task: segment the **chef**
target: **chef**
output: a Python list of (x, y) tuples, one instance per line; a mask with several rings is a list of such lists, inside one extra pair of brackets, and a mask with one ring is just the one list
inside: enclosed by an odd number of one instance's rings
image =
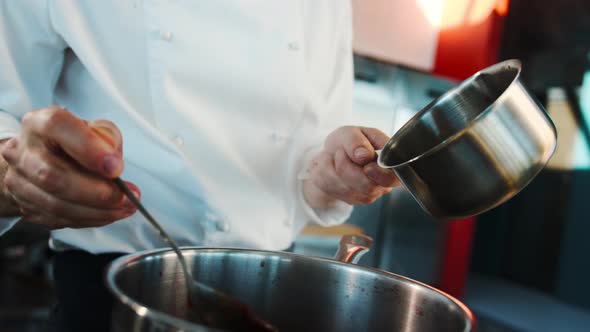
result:
[(351, 4), (347, 1), (322, 0), (256, 1), (106, 0), (102, 1), (0, 0), (0, 136), (1, 141), (0, 234), (8, 231), (17, 222), (27, 222), (51, 229), (50, 248), (55, 252), (54, 273), (59, 303), (55, 314), (58, 331), (108, 331), (111, 298), (103, 285), (103, 268), (118, 255), (167, 245), (113, 184), (112, 179), (121, 177), (179, 245), (223, 246), (285, 250), (305, 224), (335, 225), (346, 220), (355, 204), (370, 204), (398, 183), (391, 172), (382, 170), (375, 164), (375, 150), (381, 148), (389, 138), (377, 129), (352, 126), (349, 122), (352, 100)]

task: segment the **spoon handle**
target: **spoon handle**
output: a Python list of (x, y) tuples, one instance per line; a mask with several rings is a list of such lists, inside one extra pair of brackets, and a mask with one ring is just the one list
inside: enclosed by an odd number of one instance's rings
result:
[(188, 292), (187, 296), (190, 302), (199, 316), (199, 320), (206, 325), (214, 327), (221, 327), (231, 331), (250, 331), (273, 332), (277, 331), (272, 325), (259, 317), (247, 306), (239, 301), (209, 286), (203, 284), (193, 279), (192, 275), (189, 271), (184, 256), (176, 244), (150, 214), (135, 196), (124, 182), (119, 178), (115, 178), (113, 181), (125, 195), (130, 200), (157, 231), (164, 240), (175, 252), (181, 264), (184, 274)]
[(170, 245), (177, 255), (180, 260), (183, 270), (188, 280), (193, 280), (187, 266), (186, 262), (182, 253), (176, 244), (171, 238), (145, 208), (139, 200), (135, 196), (125, 183), (119, 178), (115, 178), (113, 181), (125, 195), (136, 207), (140, 212), (150, 223), (158, 232), (167, 244)]

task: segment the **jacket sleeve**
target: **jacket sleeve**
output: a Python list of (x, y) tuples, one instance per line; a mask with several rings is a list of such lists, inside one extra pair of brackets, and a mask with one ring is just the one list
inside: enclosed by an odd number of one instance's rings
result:
[[(0, 0), (0, 140), (12, 137), (17, 134), (20, 128), (20, 120), (25, 112), (53, 104), (55, 86), (61, 71), (66, 44), (63, 40), (52, 28), (48, 2), (44, 0)], [(0, 235), (8, 230), (17, 222), (19, 218), (0, 218)]]

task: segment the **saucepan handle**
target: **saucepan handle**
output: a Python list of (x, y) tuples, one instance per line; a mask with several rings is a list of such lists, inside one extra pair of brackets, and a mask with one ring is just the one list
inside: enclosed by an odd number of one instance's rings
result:
[(372, 238), (364, 235), (344, 235), (340, 241), (338, 250), (334, 258), (335, 259), (342, 262), (356, 264), (365, 253), (368, 252), (373, 241)]

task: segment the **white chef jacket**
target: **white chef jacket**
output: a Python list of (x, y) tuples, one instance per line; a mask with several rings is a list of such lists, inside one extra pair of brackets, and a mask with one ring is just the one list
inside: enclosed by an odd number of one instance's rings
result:
[[(254, 0), (250, 1), (126, 0), (81, 1), (77, 0), (0, 0), (0, 110), (0, 139), (18, 134), (21, 117), (28, 111), (54, 104), (63, 106), (84, 120), (107, 119), (113, 121), (122, 131), (125, 168), (122, 178), (134, 182), (141, 189), (143, 203), (181, 245), (249, 247), (277, 250), (288, 247), (300, 229), (309, 221), (326, 225), (344, 222), (353, 207), (343, 203), (324, 212), (311, 209), (302, 197), (301, 183), (306, 163), (319, 148), (330, 131), (349, 121), (352, 102), (351, 10), (349, 1), (323, 0)], [(79, 248), (92, 252), (132, 252), (166, 245), (148, 223), (137, 214), (104, 227), (51, 231), (51, 245), (57, 250)], [(0, 231), (7, 231), (18, 219), (3, 218), (0, 222)]]

